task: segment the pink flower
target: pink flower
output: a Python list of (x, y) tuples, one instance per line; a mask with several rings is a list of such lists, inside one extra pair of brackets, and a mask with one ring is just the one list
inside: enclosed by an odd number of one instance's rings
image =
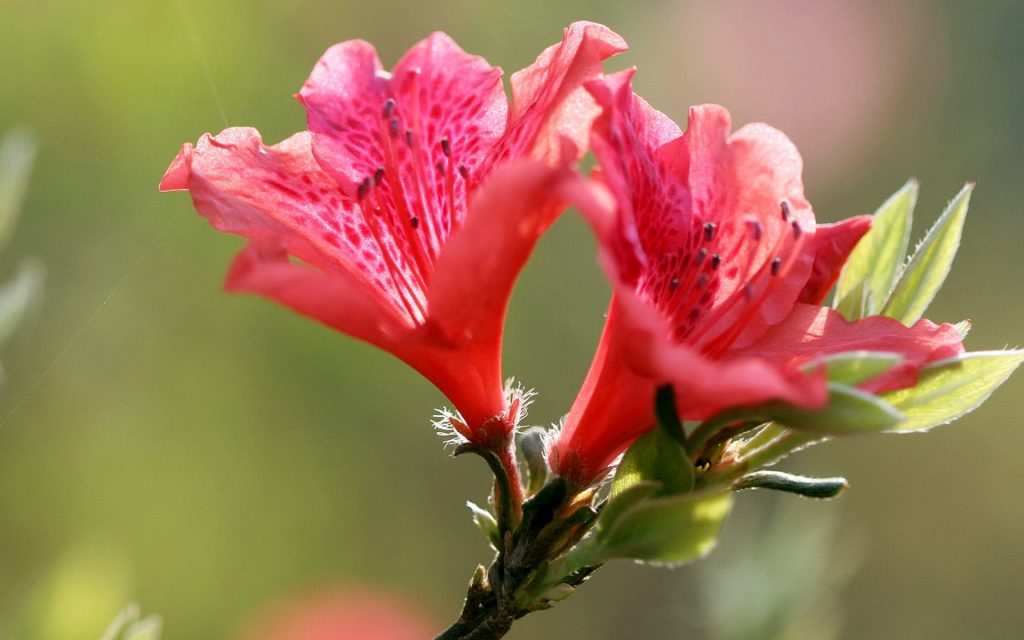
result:
[(370, 44), (352, 40), (332, 47), (320, 60), (298, 96), (306, 108), (309, 129), (268, 148), (254, 129), (234, 128), (185, 146), (163, 177), (161, 190), (188, 189), (198, 211), (220, 230), (245, 236), (249, 241), (228, 272), (227, 289), (257, 293), (394, 354), (431, 380), (455, 404), (463, 419), (453, 426), (476, 443), (505, 439), (514, 425), (503, 394), (500, 356), (504, 316), (513, 283), (539, 237), (563, 208), (553, 189), (585, 151), (590, 121), (598, 109), (581, 84), (601, 73), (601, 61), (626, 47), (618, 36), (600, 25), (576, 22), (567, 29), (562, 42), (545, 50), (533, 65), (511, 76), (514, 102), (511, 107), (502, 87), (500, 70), (464, 52), (445, 34), (435, 33), (413, 47), (388, 74)]
[(405, 604), (385, 595), (370, 593), (361, 588), (357, 590), (346, 589), (280, 604), (244, 631), (240, 638), (244, 640), (420, 640), (433, 637), (432, 626), (422, 614)]
[(602, 259), (615, 289), (604, 331), (588, 375), (550, 454), (555, 470), (579, 484), (588, 485), (637, 437), (652, 427), (654, 388), (670, 382), (676, 390), (680, 415), (685, 419), (703, 419), (726, 407), (781, 400), (806, 408), (821, 407), (827, 400), (824, 376), (802, 374), (801, 366), (832, 353), (857, 350), (895, 351), (904, 357), (900, 366), (864, 386), (873, 391), (913, 385), (921, 365), (962, 352), (959, 335), (953, 327), (922, 320), (910, 328), (883, 316), (849, 324), (830, 309), (818, 306), (856, 242), (869, 229), (869, 217), (853, 218), (838, 224), (818, 226), (803, 192), (801, 155), (783, 134), (763, 124), (748, 125), (732, 134), (728, 111), (713, 104), (691, 108), (686, 132), (631, 92), (631, 71), (591, 81), (587, 86), (604, 110), (594, 123), (592, 145), (600, 164), (590, 196), (580, 204), (599, 237)]

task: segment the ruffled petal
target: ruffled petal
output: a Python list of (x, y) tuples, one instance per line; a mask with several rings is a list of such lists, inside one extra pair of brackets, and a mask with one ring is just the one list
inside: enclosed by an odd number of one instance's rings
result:
[(546, 49), (532, 65), (512, 75), (513, 106), (506, 136), (494, 150), (487, 162), (489, 167), (511, 158), (527, 156), (549, 163), (563, 162), (566, 150), (561, 139), (568, 139), (575, 147), (573, 154), (577, 159), (586, 153), (591, 121), (599, 110), (583, 87), (584, 83), (602, 74), (602, 61), (627, 49), (626, 41), (603, 25), (582, 21), (571, 24), (565, 31), (562, 41)]
[(833, 224), (817, 225), (814, 244), (815, 255), (811, 274), (798, 298), (798, 302), (817, 305), (821, 303), (838, 279), (842, 268), (855, 246), (871, 227), (872, 217), (868, 215), (849, 218)]
[(352, 41), (333, 46), (320, 60), (298, 96), (307, 108), (308, 126), (313, 135), (313, 152), (322, 165), (350, 194), (373, 211), (385, 233), (407, 254), (413, 257), (424, 278), (441, 251), (450, 233), (460, 225), (466, 210), (467, 193), (482, 176), (482, 161), (505, 131), (508, 103), (501, 82), (501, 71), (479, 57), (466, 54), (448, 36), (436, 32), (413, 47), (397, 64), (392, 75), (384, 72), (373, 48), (365, 42)]
[(390, 237), (382, 233), (373, 217), (344, 193), (333, 179), (322, 171), (311, 154), (309, 134), (300, 133), (276, 145), (265, 147), (256, 129), (231, 128), (216, 136), (204, 135), (194, 148), (187, 144), (172, 163), (161, 185), (165, 189), (189, 189), (196, 209), (219, 230), (244, 236), (264, 246), (276, 246), (320, 270), (339, 273), (356, 282), (365, 295), (374, 296), (395, 322), (413, 326), (425, 316), (424, 286), (408, 256), (402, 253)]
[(795, 369), (831, 354), (854, 351), (876, 351), (897, 353), (903, 357), (902, 362), (893, 369), (861, 386), (866, 390), (877, 392), (913, 386), (917, 382), (919, 370), (926, 364), (958, 355), (964, 352), (960, 334), (952, 324), (937, 325), (927, 320), (921, 320), (908, 328), (898, 321), (884, 316), (873, 316), (854, 322), (847, 321), (841, 315), (829, 308), (798, 303), (785, 321), (773, 327), (757, 342), (731, 355), (736, 358), (753, 357), (779, 368)]

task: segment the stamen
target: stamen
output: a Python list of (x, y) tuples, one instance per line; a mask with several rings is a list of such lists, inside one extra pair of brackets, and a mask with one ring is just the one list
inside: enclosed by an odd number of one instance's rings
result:
[(697, 279), (696, 284), (697, 289), (702, 290), (706, 287), (709, 281), (709, 278), (707, 274), (702, 273)]
[(383, 114), (384, 118), (389, 118), (392, 116), (396, 103), (393, 98), (389, 98), (385, 103), (383, 109)]
[(743, 290), (743, 294), (745, 298), (749, 301), (753, 298), (753, 286), (749, 282), (744, 285)]
[(695, 257), (695, 265), (701, 265), (705, 259), (707, 255), (708, 251), (705, 247), (701, 247), (701, 249), (697, 253)]
[(763, 236), (763, 227), (758, 220), (749, 220), (749, 219), (745, 221), (750, 228), (752, 236), (754, 240), (759, 242)]
[(446, 170), (446, 163), (442, 160), (438, 160), (435, 166), (436, 170), (439, 175), (444, 175)]
[(379, 166), (376, 170), (373, 177), (373, 182), (375, 186), (380, 184), (384, 177), (385, 173), (385, 169), (383, 166)]
[(398, 118), (392, 118), (389, 122), (389, 132), (392, 137), (398, 137), (400, 130), (400, 124)]
[(668, 287), (670, 291), (674, 291), (679, 287), (680, 281), (678, 277), (673, 277), (670, 281)]
[(703, 228), (704, 232), (704, 236), (705, 240), (709, 242), (713, 239), (717, 224), (709, 222), (704, 224)]
[(722, 258), (718, 253), (712, 254), (711, 266), (712, 270), (717, 270), (721, 264)]
[(781, 216), (784, 221), (788, 221), (790, 216), (790, 207), (788, 201), (782, 199), (781, 204)]
[(458, 171), (460, 175), (463, 179), (468, 179), (469, 174), (469, 170), (464, 164), (460, 163), (458, 166)]
[(369, 191), (372, 185), (372, 179), (368, 177), (362, 181), (358, 187), (356, 195), (358, 200), (363, 200)]
[(415, 216), (410, 217), (410, 224), (414, 230), (418, 229), (419, 223), (419, 218)]
[(794, 239), (799, 239), (802, 233), (802, 229), (797, 221), (793, 221), (792, 224)]
[(412, 130), (406, 130), (405, 135), (405, 140), (407, 145), (411, 148), (414, 143), (414, 134)]
[(771, 262), (770, 272), (772, 276), (777, 276), (781, 268), (782, 262), (781, 257), (775, 257)]
[(441, 138), (440, 143), (443, 154), (447, 157), (451, 157), (451, 146), (448, 138), (446, 136)]

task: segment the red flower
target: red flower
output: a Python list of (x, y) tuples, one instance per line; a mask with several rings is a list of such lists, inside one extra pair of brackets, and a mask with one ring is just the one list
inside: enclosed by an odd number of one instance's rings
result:
[(189, 189), (197, 209), (217, 229), (246, 236), (250, 241), (230, 268), (226, 288), (264, 295), (339, 330), (391, 352), (427, 377), (452, 401), (465, 420), (454, 425), (464, 436), (478, 442), (508, 436), (514, 416), (506, 416), (500, 361), (503, 321), (513, 282), (537, 240), (564, 206), (551, 195), (553, 185), (571, 172), (570, 164), (585, 152), (589, 124), (598, 109), (581, 84), (600, 73), (602, 60), (626, 48), (619, 36), (597, 24), (575, 23), (566, 30), (563, 41), (545, 50), (533, 65), (511, 76), (514, 102), (510, 109), (498, 69), (464, 52), (445, 34), (435, 33), (413, 47), (388, 74), (370, 44), (352, 40), (330, 48), (317, 65), (298, 96), (306, 108), (309, 130), (268, 148), (254, 129), (234, 128), (185, 146), (163, 177), (161, 190)]
[(904, 359), (899, 367), (865, 386), (874, 391), (913, 385), (922, 364), (961, 353), (960, 337), (952, 325), (937, 326), (923, 319), (910, 329), (889, 318), (874, 317), (850, 324), (829, 309), (816, 306), (827, 293), (853, 246), (868, 229), (870, 218), (861, 217), (817, 227), (801, 183), (802, 159), (783, 133), (761, 124), (749, 125), (732, 134), (728, 111), (712, 105), (691, 108), (686, 132), (631, 92), (631, 71), (592, 81), (587, 86), (604, 110), (594, 123), (592, 145), (600, 164), (590, 196), (580, 204), (599, 236), (602, 259), (615, 289), (604, 331), (589, 373), (551, 451), (552, 465), (562, 474), (586, 486), (637, 437), (652, 427), (654, 389), (669, 382), (675, 387), (682, 418), (702, 419), (723, 408), (780, 399), (810, 409), (827, 401), (824, 377), (803, 375), (800, 366), (830, 353), (858, 350), (897, 351)]
[(373, 593), (364, 587), (342, 589), (278, 604), (245, 628), (240, 635), (241, 640), (419, 640), (432, 637), (432, 625), (426, 617), (406, 603), (384, 594)]

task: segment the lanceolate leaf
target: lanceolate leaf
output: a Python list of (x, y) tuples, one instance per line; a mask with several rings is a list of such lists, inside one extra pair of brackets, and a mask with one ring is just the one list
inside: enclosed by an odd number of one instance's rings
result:
[(882, 431), (898, 424), (903, 420), (903, 414), (884, 400), (874, 395), (843, 384), (829, 382), (829, 404), (822, 409), (808, 411), (782, 405), (771, 416), (775, 421), (792, 428), (819, 433), (836, 435)]
[(918, 190), (917, 182), (911, 179), (875, 212), (871, 229), (859, 243), (850, 256), (837, 283), (834, 305), (841, 314), (849, 320), (854, 320), (877, 313), (887, 297), (895, 281), (896, 275), (907, 251), (913, 211), (916, 202)]
[(711, 550), (716, 543), (721, 527), (731, 508), (733, 496), (727, 491), (694, 493), (647, 499), (621, 514), (610, 528), (598, 531), (596, 541), (604, 559), (631, 559), (655, 564), (676, 565), (697, 559)]
[(890, 429), (895, 432), (908, 432), (921, 431), (950, 422), (972, 411), (988, 398), (991, 393), (1003, 383), (1024, 360), (1024, 351), (1019, 350), (968, 353), (959, 357), (935, 363), (922, 370), (918, 384), (912, 388), (887, 393), (882, 396), (887, 402), (904, 413), (907, 418)]
[(883, 308), (881, 313), (899, 320), (909, 326), (921, 318), (946, 279), (959, 246), (973, 184), (967, 184), (950, 203), (915, 251)]
[(869, 351), (854, 351), (831, 355), (808, 365), (805, 369), (810, 371), (819, 366), (825, 366), (828, 380), (848, 385), (860, 384), (886, 372), (901, 361), (902, 357), (898, 353)]

